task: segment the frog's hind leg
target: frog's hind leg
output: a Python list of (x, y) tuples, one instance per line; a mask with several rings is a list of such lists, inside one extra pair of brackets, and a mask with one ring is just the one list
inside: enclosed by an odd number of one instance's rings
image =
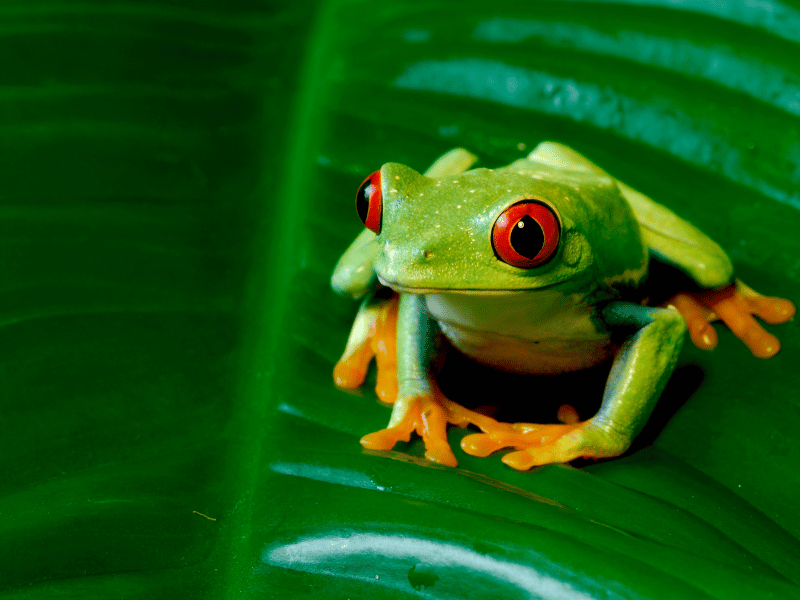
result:
[(735, 283), (718, 290), (678, 293), (668, 300), (667, 304), (676, 307), (686, 321), (691, 338), (694, 344), (701, 349), (710, 350), (716, 347), (718, 340), (717, 334), (710, 323), (716, 320), (721, 320), (730, 328), (732, 332), (746, 344), (754, 356), (761, 358), (770, 358), (780, 351), (780, 341), (769, 333), (754, 319), (753, 314), (769, 324), (777, 324), (789, 321), (797, 311), (791, 301), (781, 298), (763, 296), (737, 279)]
[(372, 357), (376, 359), (377, 375), (376, 392), (380, 400), (387, 403), (393, 403), (397, 396), (396, 324), (397, 318), (398, 295), (394, 294), (388, 298), (381, 298), (374, 294), (363, 302), (354, 321), (344, 353), (334, 368), (334, 380), (337, 387), (350, 389), (362, 386)]
[(616, 356), (609, 376), (600, 410), (593, 418), (578, 422), (575, 410), (565, 404), (559, 411), (560, 424), (537, 424), (527, 423), (505, 424), (488, 420), (484, 422), (474, 422), (483, 432), (464, 437), (461, 446), (469, 455), (484, 456), (501, 449), (510, 448), (517, 450), (504, 456), (502, 461), (516, 470), (525, 470), (538, 465), (567, 462), (579, 457), (602, 458), (618, 456), (627, 449), (648, 418), (675, 365), (686, 328), (684, 321), (675, 309), (643, 307), (633, 303), (613, 302), (603, 310), (603, 319), (611, 327), (639, 329), (621, 347)]

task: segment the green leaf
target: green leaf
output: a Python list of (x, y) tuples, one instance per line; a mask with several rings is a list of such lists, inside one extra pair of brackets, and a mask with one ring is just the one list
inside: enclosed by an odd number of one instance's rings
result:
[[(0, 414), (0, 598), (472, 598), (800, 598), (800, 514), (797, 510), (800, 410), (797, 323), (768, 327), (784, 344), (778, 357), (760, 362), (723, 327), (718, 350), (707, 354), (688, 346), (648, 428), (621, 459), (515, 472), (494, 457), (475, 459), (457, 449), (464, 430), (450, 431), (460, 467), (442, 468), (423, 461), (418, 440), (387, 453), (361, 451), (358, 438), (385, 425), (389, 414), (369, 388), (352, 395), (333, 388), (331, 370), (344, 345), (357, 306), (329, 291), (328, 280), (337, 256), (361, 229), (351, 199), (362, 177), (390, 160), (422, 170), (447, 149), (466, 146), (487, 166), (506, 165), (546, 138), (562, 141), (698, 225), (730, 253), (739, 276), (761, 292), (798, 300), (800, 207), (800, 9), (775, 1), (725, 4), (689, 1), (427, 3), (338, 0), (289, 4), (254, 0), (114, 3), (95, 1), (40, 5), (2, 3), (2, 202), (0, 220), (4, 288), (0, 297), (3, 410)], [(501, 399), (522, 384), (546, 403), (578, 392), (574, 376), (551, 381), (511, 379), (454, 363), (445, 381), (457, 393)]]

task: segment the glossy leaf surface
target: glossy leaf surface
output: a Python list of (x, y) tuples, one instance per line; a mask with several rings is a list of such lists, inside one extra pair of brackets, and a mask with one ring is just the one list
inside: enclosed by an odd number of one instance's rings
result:
[[(328, 278), (339, 254), (362, 227), (352, 203), (359, 182), (385, 162), (400, 162), (422, 171), (445, 150), (462, 145), (481, 157), (481, 166), (506, 165), (546, 138), (562, 141), (698, 225), (730, 253), (739, 277), (762, 292), (800, 300), (797, 233), (800, 227), (800, 8), (777, 2), (722, 4), (660, 1), (443, 3), (335, 1), (297, 5), (242, 0), (227, 2), (0, 4), (3, 63), (2, 211), (3, 289), (0, 527), (0, 598), (466, 598), (791, 598), (800, 595), (800, 529), (797, 431), (800, 421), (797, 324), (767, 327), (784, 342), (778, 357), (760, 361), (722, 327), (719, 348), (710, 354), (688, 347), (651, 423), (630, 454), (615, 460), (515, 473), (495, 456), (479, 460), (457, 450), (459, 469), (436, 467), (422, 460), (418, 441), (390, 453), (362, 453), (359, 436), (384, 426), (389, 414), (367, 386), (360, 395), (334, 389), (330, 372), (344, 345), (357, 304), (330, 292)], [(446, 377), (454, 398), (489, 403), (525, 392), (555, 402), (603, 385), (569, 378), (543, 382), (503, 377), (454, 362)], [(454, 448), (466, 432), (451, 431)]]

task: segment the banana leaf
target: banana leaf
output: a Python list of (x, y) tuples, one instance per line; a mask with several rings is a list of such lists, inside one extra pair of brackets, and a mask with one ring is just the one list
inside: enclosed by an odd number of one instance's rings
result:
[[(389, 160), (423, 170), (450, 147), (467, 147), (488, 167), (508, 164), (547, 138), (564, 142), (697, 225), (729, 251), (739, 277), (761, 292), (798, 300), (800, 203), (800, 8), (780, 1), (712, 3), (690, 0), (419, 2), (404, 0), (100, 2), (0, 3), (2, 232), (0, 476), (0, 599), (81, 598), (566, 598), (707, 599), (800, 597), (800, 513), (797, 509), (800, 339), (796, 322), (768, 327), (784, 344), (779, 356), (759, 361), (723, 326), (718, 349), (708, 353), (688, 345), (650, 423), (629, 452), (617, 459), (512, 471), (495, 456), (474, 459), (457, 449), (465, 430), (449, 431), (460, 467), (440, 467), (424, 460), (418, 439), (388, 452), (362, 452), (359, 436), (385, 426), (389, 413), (367, 384), (358, 394), (335, 389), (330, 372), (342, 349), (357, 305), (330, 292), (328, 279), (339, 254), (361, 228), (351, 200), (361, 179)], [(534, 404), (585, 393), (593, 400), (603, 380), (508, 378), (455, 361), (445, 375), (454, 399), (509, 396), (524, 388)]]

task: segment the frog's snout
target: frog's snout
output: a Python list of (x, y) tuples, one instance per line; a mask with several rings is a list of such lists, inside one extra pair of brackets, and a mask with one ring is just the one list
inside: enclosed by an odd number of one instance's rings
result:
[(429, 286), (440, 254), (431, 247), (413, 248), (387, 242), (383, 246), (377, 256), (373, 266), (376, 273), (384, 285), (397, 288), (402, 287), (416, 288)]
[(409, 265), (424, 265), (436, 257), (436, 252), (431, 249), (422, 248), (415, 251), (406, 249), (406, 252), (400, 247), (388, 242), (383, 245), (381, 253), (383, 259), (385, 263), (394, 265), (402, 263)]

